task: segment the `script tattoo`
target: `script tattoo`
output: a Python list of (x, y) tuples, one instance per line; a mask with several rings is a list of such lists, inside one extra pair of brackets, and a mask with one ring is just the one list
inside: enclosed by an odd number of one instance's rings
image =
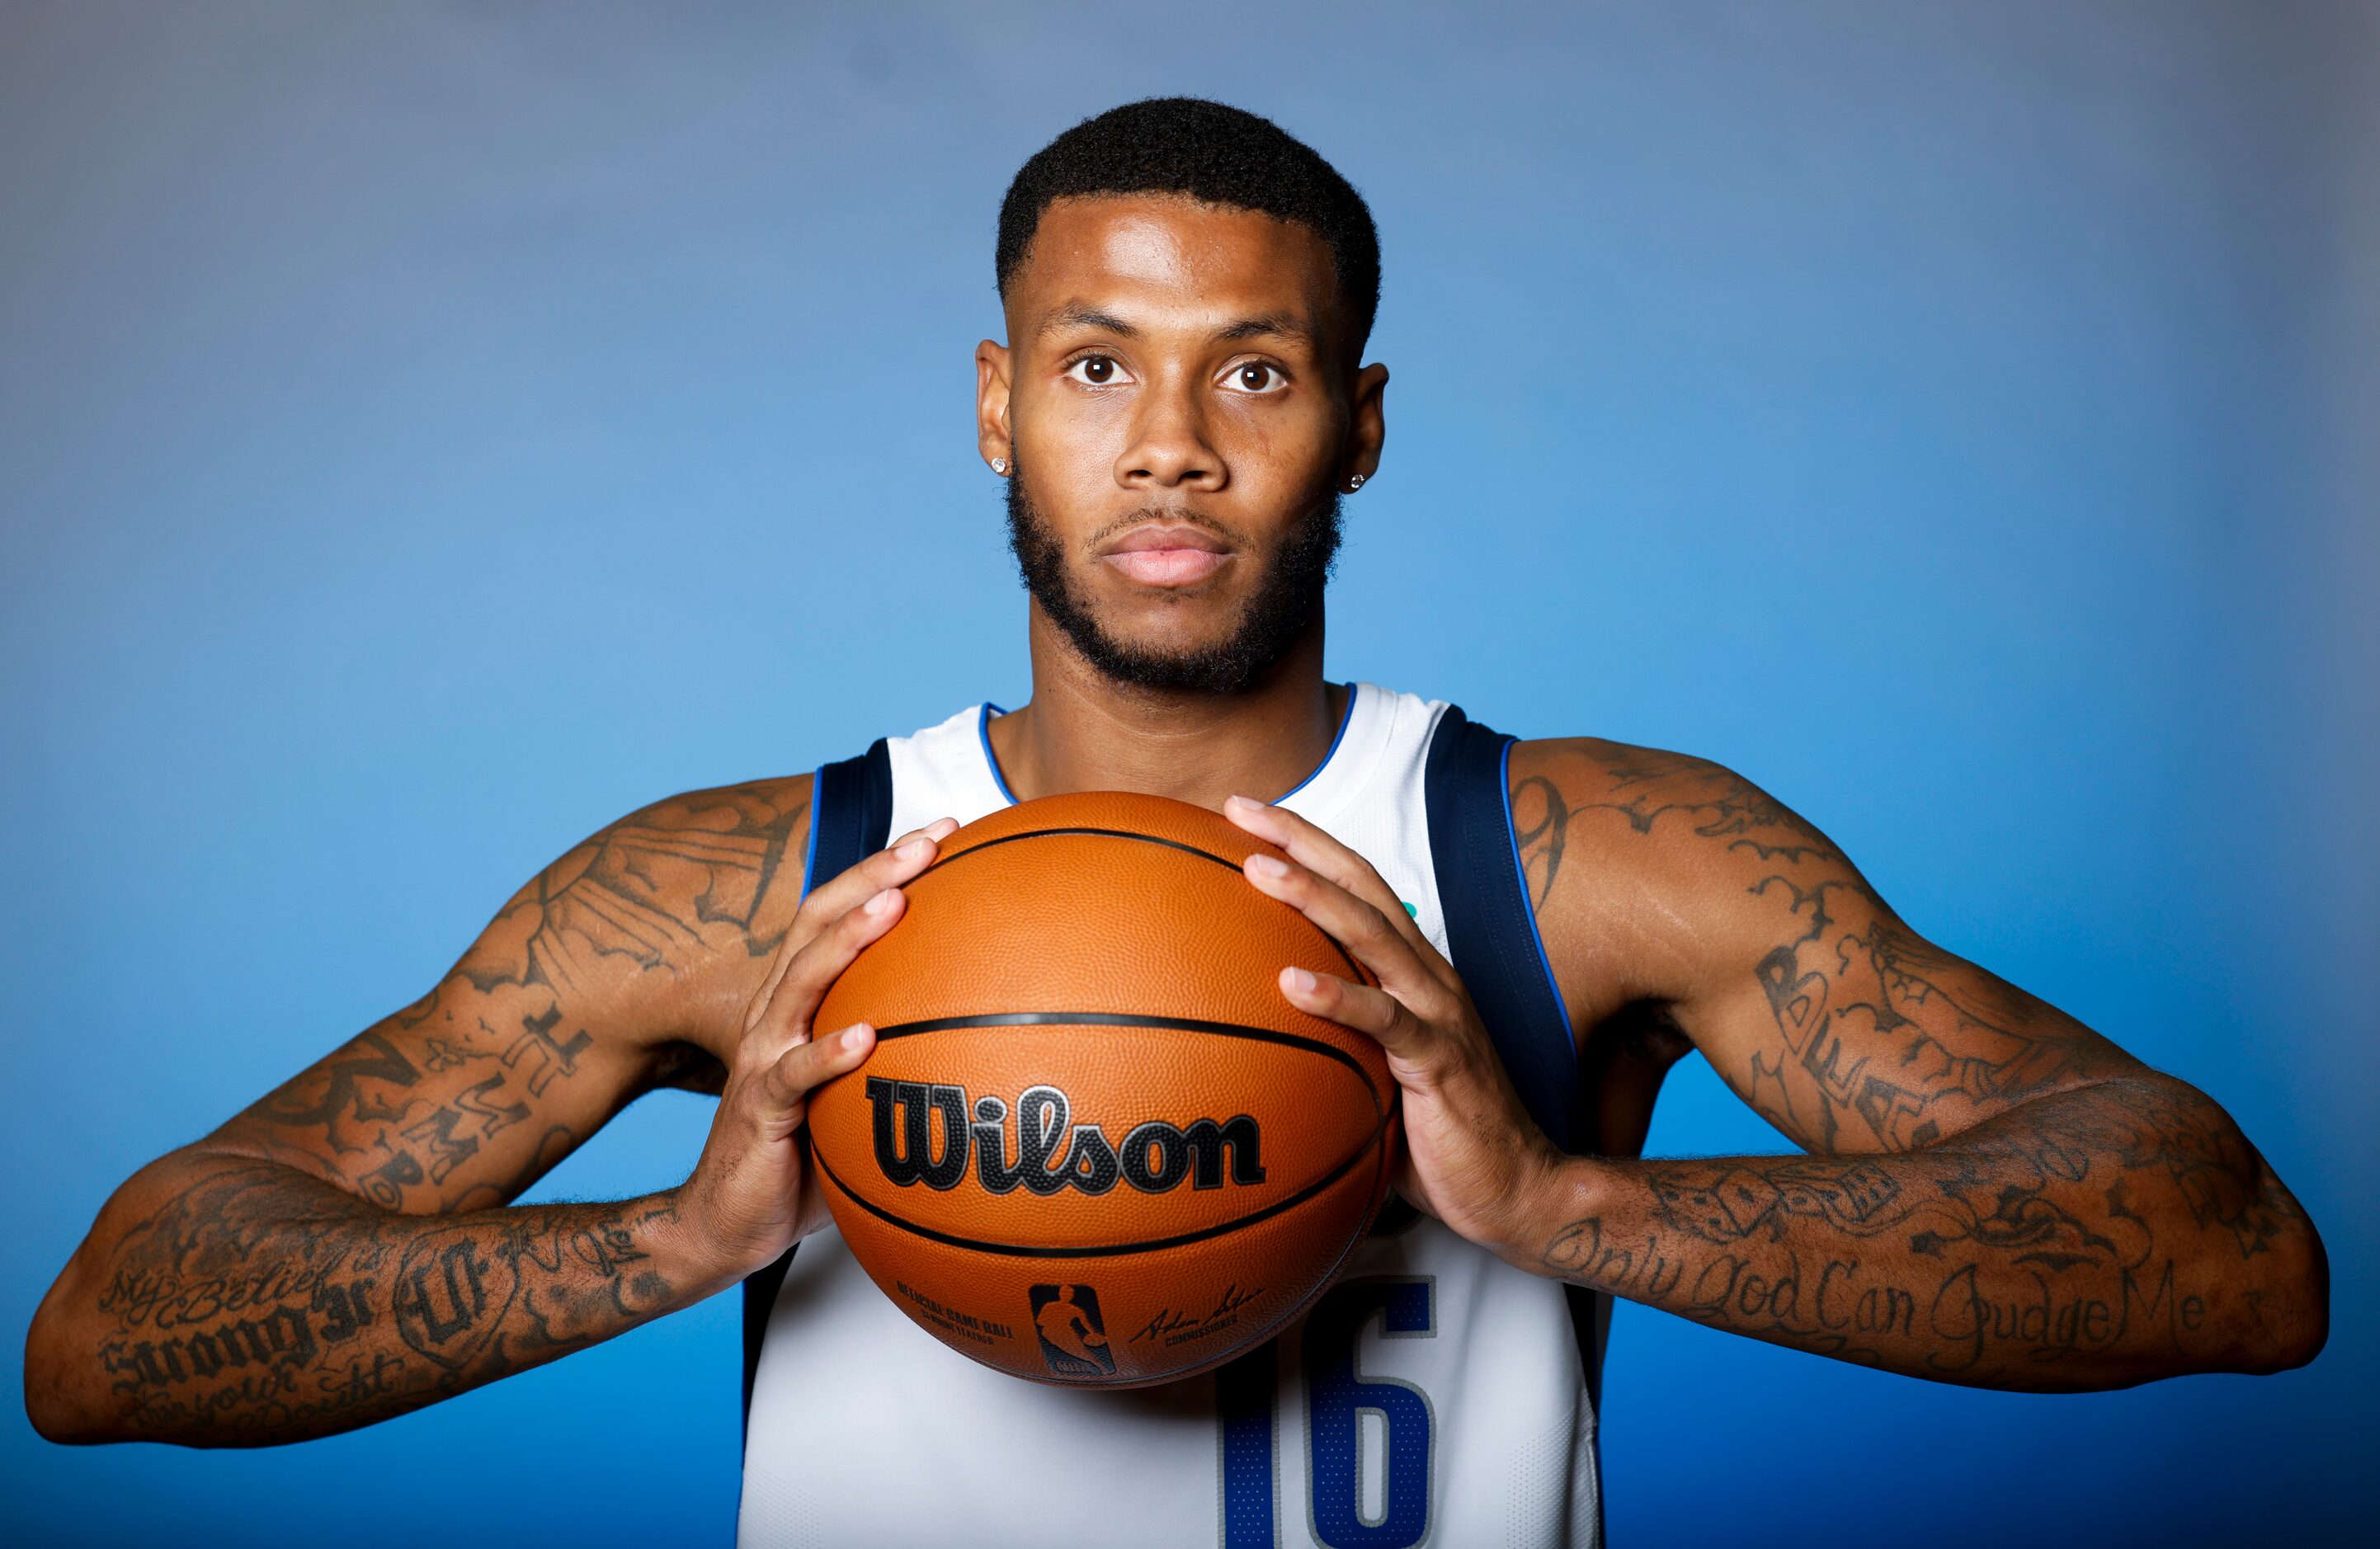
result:
[(269, 1162), (223, 1162), (123, 1233), (96, 1307), (105, 1327), (97, 1358), (133, 1431), (160, 1438), (229, 1434), (264, 1442), (320, 1434), (383, 1418), (604, 1338), (667, 1307), (675, 1292), (651, 1267), (644, 1235), (674, 1215), (667, 1204), (527, 1206), (438, 1223), (389, 1215)]
[(596, 1057), (600, 1034), (588, 1023), (632, 981), (655, 974), (680, 980), (720, 963), (755, 963), (776, 948), (790, 908), (764, 909), (808, 819), (807, 781), (776, 780), (692, 793), (641, 810), (565, 853), (511, 899), (454, 971), (429, 994), (278, 1088), (217, 1132), (222, 1141), (304, 1168), (391, 1210), (444, 1212), (503, 1204), (564, 1156), (578, 1137), (551, 1107)]
[(2301, 1211), (2235, 1126), (2204, 1095), (2142, 1066), (2062, 1012), (1924, 940), (1903, 926), (1824, 835), (1730, 770), (1678, 756), (1585, 741), (1516, 763), (1512, 820), (1533, 902), (1541, 914), (1619, 874), (1657, 896), (1665, 877), (1690, 878), (1692, 894), (1660, 901), (1712, 938), (1750, 942), (1727, 1025), (1685, 1024), (1724, 1081), (1810, 1156), (1606, 1164), (1622, 1204), (1561, 1225), (1539, 1253), (1544, 1270), (1739, 1333), (1925, 1376), (2017, 1388), (2103, 1386), (2198, 1368), (2267, 1369), (2318, 1347), (2320, 1248)]
[[(1883, 1158), (1762, 1157), (1628, 1165), (1650, 1199), (1626, 1228), (1603, 1216), (1572, 1220), (1552, 1235), (1541, 1257), (1547, 1271), (1735, 1332), (1919, 1375), (2005, 1387), (2046, 1389), (2092, 1386), (2237, 1361), (2240, 1341), (2271, 1337), (2248, 1297), (2230, 1292), (2221, 1262), (2176, 1249), (2151, 1194), (2156, 1180), (2120, 1146), (2104, 1151), (2093, 1138), (2112, 1121), (2146, 1129), (2186, 1100), (2157, 1084), (2127, 1091), (2111, 1085), (2057, 1095), (1951, 1146)], [(2295, 1211), (2271, 1206), (2269, 1231), (2278, 1232)]]

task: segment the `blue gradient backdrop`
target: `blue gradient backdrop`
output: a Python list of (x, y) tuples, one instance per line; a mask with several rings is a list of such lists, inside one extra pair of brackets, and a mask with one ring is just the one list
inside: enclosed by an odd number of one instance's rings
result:
[[(1266, 111), (1331, 156), (1372, 200), (1385, 235), (1391, 439), (1334, 591), (1330, 669), (1444, 696), (1524, 735), (1600, 732), (1731, 761), (1831, 829), (1912, 921), (2226, 1101), (2326, 1228), (2340, 1289), (2332, 1347), (2306, 1371), (2067, 1398), (1973, 1394), (1840, 1367), (1623, 1308), (1613, 1337), (1605, 1447), (1612, 1537), (1622, 1544), (2235, 1543), (2346, 1532), (2373, 1445), (2374, 1057), (2375, 539), (2375, 8), (2355, 4), (864, 6), (5, 4), (0, 2), (0, 1330), (15, 1332), (113, 1184), (430, 984), (512, 888), (587, 830), (662, 793), (807, 767), (980, 697), (1023, 698), (1022, 606), (970, 433), (971, 345), (999, 327), (989, 262), (995, 200), (1019, 160), (1073, 119), (1135, 95), (1189, 90)], [(553, 1367), (369, 1433), (261, 1455), (52, 1448), (0, 1414), (0, 1519), (17, 1543), (726, 1543), (737, 1461), (735, 1308), (726, 1298)], [(637, 1107), (539, 1192), (597, 1198), (675, 1182), (696, 1155), (708, 1102), (667, 1095)], [(1779, 1148), (1695, 1060), (1662, 1099), (1657, 1151)]]

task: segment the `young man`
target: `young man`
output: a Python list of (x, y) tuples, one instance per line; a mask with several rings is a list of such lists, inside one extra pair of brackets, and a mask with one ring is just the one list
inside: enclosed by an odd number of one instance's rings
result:
[[(286, 1442), (370, 1423), (544, 1361), (753, 1278), (744, 1536), (749, 1543), (1558, 1543), (1598, 1537), (1593, 1396), (1600, 1295), (1624, 1296), (1759, 1338), (1937, 1380), (2031, 1389), (2110, 1387), (2194, 1371), (2274, 1372), (2312, 1359), (2326, 1333), (2326, 1265), (2313, 1227), (2222, 1109), (2038, 1000), (1915, 937), (1820, 833), (1725, 768), (1587, 737), (1509, 744), (1437, 701), (1323, 679), (1323, 599), (1344, 495), (1378, 466), (1387, 370), (1359, 363), (1378, 296), (1378, 244), (1363, 201), (1318, 156), (1258, 117), (1180, 99), (1121, 107), (1063, 134), (1021, 170), (1002, 208), (997, 268), (1010, 343), (978, 346), (979, 449), (1007, 490), (1014, 546), (1029, 587), (1033, 700), (1012, 713), (982, 706), (831, 769), (671, 798), (606, 828), (528, 884), (432, 991), (119, 1189), (42, 1306), (28, 1346), (27, 1405), (42, 1434), (63, 1441)], [(903, 892), (954, 827), (1013, 800), (1090, 788), (1150, 792), (1208, 805), (1288, 851), (1293, 864), (1249, 861), (1248, 884), (1303, 911), (1378, 975), (1378, 987), (1283, 971), (1283, 997), (1379, 1039), (1401, 1086), (1406, 1142), (1394, 1201), (1342, 1281), (1296, 1328), (1215, 1376), (1127, 1394), (1034, 1386), (974, 1365), (916, 1328), (867, 1282), (828, 1226), (801, 1132), (806, 1094), (867, 1060), (872, 1031), (810, 1025), (837, 973), (901, 918)], [(683, 1186), (620, 1204), (507, 1204), (639, 1093), (667, 1084), (722, 1095), (704, 1153)], [(1682, 1162), (1634, 1161), (1664, 1071), (1693, 1048), (1805, 1154)]]

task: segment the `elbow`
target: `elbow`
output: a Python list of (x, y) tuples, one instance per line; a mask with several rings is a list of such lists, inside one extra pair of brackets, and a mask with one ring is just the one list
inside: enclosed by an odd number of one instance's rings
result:
[(63, 1446), (91, 1446), (126, 1439), (65, 1398), (39, 1387), (30, 1369), (26, 1378), (25, 1411), (34, 1432), (45, 1441)]
[(2204, 1351), (2192, 1370), (2265, 1375), (2303, 1367), (2318, 1357), (2329, 1340), (2331, 1274), (2327, 1253), (2312, 1221), (2282, 1186), (2267, 1175), (2265, 1199), (2277, 1204), (2274, 1214), (2282, 1225), (2240, 1258), (2233, 1257), (2228, 1246), (2220, 1256), (2229, 1261), (2224, 1285), (2207, 1298), (2212, 1305), (2224, 1309), (2216, 1347)]
[(25, 1414), (34, 1432), (48, 1442), (63, 1445), (84, 1446), (126, 1439), (107, 1417), (79, 1398), (76, 1366), (60, 1349), (64, 1341), (46, 1301), (29, 1329), (23, 1361), (23, 1399)]
[(23, 1410), (33, 1430), (43, 1439), (59, 1445), (82, 1446), (142, 1439), (113, 1399), (116, 1396), (103, 1351), (104, 1337), (70, 1310), (90, 1305), (92, 1297), (84, 1253), (77, 1252), (41, 1301), (28, 1329), (22, 1354)]
[(2325, 1249), (2308, 1220), (2294, 1252), (2274, 1254), (2275, 1261), (2248, 1297), (2252, 1315), (2245, 1360), (2239, 1369), (2256, 1374), (2267, 1374), (2306, 1366), (2319, 1355), (2327, 1343), (2330, 1326), (2330, 1271)]

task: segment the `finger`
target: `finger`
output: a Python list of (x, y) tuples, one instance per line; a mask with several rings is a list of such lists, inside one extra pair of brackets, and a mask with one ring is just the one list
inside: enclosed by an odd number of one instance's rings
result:
[(1246, 858), (1243, 872), (1258, 889), (1295, 908), (1341, 944), (1392, 994), (1425, 1015), (1443, 1014), (1449, 990), (1414, 947), (1379, 909), (1310, 869), (1260, 852)]
[(913, 829), (891, 841), (886, 848), (894, 850), (912, 840), (922, 837), (939, 842), (956, 830), (960, 825), (954, 817), (944, 817), (920, 828)]
[(1225, 815), (1238, 826), (1286, 851), (1291, 857), (1379, 911), (1438, 977), (1447, 978), (1438, 968), (1444, 962), (1397, 895), (1368, 861), (1310, 821), (1283, 808), (1232, 795), (1226, 803)]
[(1405, 1004), (1383, 989), (1293, 966), (1282, 969), (1278, 978), (1283, 997), (1301, 1010), (1375, 1038), (1391, 1056), (1418, 1064), (1424, 1062), (1438, 1041), (1436, 1033)]
[(946, 817), (898, 838), (885, 848), (809, 891), (802, 902), (747, 1018), (747, 1032), (759, 1024), (788, 971), (794, 957), (818, 933), (822, 922), (835, 918), (882, 888), (902, 886), (931, 865), (941, 841), (960, 827), (956, 819)]
[(769, 1065), (754, 1086), (760, 1111), (755, 1116), (765, 1127), (782, 1134), (798, 1126), (806, 1116), (807, 1096), (821, 1083), (858, 1067), (874, 1047), (874, 1029), (863, 1022), (825, 1038), (803, 1042), (788, 1049)]
[(797, 1039), (806, 1035), (808, 1022), (832, 985), (865, 948), (892, 928), (905, 909), (905, 894), (889, 887), (865, 898), (795, 951), (781, 983), (771, 993), (763, 1015), (754, 1031), (763, 1036)]
[[(940, 840), (955, 829), (955, 823), (945, 817), (867, 857), (843, 872), (812, 887), (796, 914), (796, 924), (815, 926), (839, 916), (881, 889), (905, 885), (934, 862)], [(933, 831), (946, 823), (951, 826), (938, 836)]]

